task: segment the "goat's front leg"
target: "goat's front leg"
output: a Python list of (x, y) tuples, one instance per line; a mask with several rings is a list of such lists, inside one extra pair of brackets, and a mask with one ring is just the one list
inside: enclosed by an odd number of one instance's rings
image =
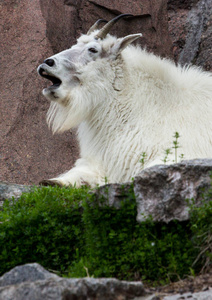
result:
[(62, 174), (57, 177), (50, 179), (41, 181), (40, 184), (43, 185), (49, 185), (70, 186), (74, 186), (79, 187), (83, 185), (88, 185), (92, 187), (94, 187), (97, 185), (104, 185), (105, 183), (105, 173), (101, 165), (92, 159), (86, 159), (80, 158), (82, 159), (78, 159), (74, 167), (70, 170)]

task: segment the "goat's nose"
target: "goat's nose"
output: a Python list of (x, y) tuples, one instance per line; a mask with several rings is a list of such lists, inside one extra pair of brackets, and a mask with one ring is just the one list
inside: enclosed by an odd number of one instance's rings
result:
[(44, 63), (51, 67), (54, 66), (54, 62), (55, 63), (53, 59), (48, 59), (44, 60)]

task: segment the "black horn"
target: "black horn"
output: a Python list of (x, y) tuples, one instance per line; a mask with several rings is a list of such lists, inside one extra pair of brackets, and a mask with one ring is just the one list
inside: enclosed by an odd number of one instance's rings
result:
[(94, 30), (98, 29), (99, 25), (102, 23), (107, 23), (108, 21), (104, 19), (100, 19), (96, 21), (90, 28), (87, 33), (87, 35), (91, 34)]
[(116, 22), (122, 18), (127, 17), (133, 17), (133, 15), (131, 14), (122, 14), (116, 17), (111, 20), (105, 25), (104, 26), (98, 33), (95, 38), (97, 39), (101, 38), (99, 39), (104, 39)]

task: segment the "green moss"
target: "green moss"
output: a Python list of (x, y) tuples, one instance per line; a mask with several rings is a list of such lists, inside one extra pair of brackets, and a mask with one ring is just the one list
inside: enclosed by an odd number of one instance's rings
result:
[(136, 203), (132, 187), (122, 202), (120, 209), (103, 205), (104, 199), (97, 199), (85, 186), (79, 189), (70, 188), (44, 187), (42, 188), (35, 188), (33, 192), (22, 195), (20, 199), (11, 205), (9, 201), (5, 203), (3, 209), (0, 213), (0, 274), (4, 273), (17, 265), (33, 262), (38, 262), (46, 268), (57, 271), (62, 275), (76, 277), (90, 276), (99, 277), (115, 277), (130, 280), (140, 279), (161, 282), (182, 278), (192, 272), (198, 272), (206, 261), (199, 260), (194, 266), (193, 264), (200, 252), (198, 236), (201, 227), (201, 233), (208, 231), (208, 216), (210, 216), (210, 231), (212, 226), (211, 213), (211, 205), (201, 209), (192, 208), (193, 214), (191, 222), (187, 223), (172, 222), (168, 224), (153, 223), (150, 218), (141, 224), (136, 223)]

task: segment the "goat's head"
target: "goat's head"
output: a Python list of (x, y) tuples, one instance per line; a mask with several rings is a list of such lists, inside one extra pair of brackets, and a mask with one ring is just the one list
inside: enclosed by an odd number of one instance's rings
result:
[[(118, 39), (108, 34), (113, 25), (121, 18), (132, 16), (128, 14), (122, 14), (108, 22), (104, 20), (98, 20), (89, 30), (86, 35), (83, 35), (78, 39), (76, 44), (70, 48), (46, 59), (38, 68), (39, 75), (50, 80), (53, 84), (43, 90), (43, 94), (48, 100), (55, 101), (64, 101), (69, 95), (71, 90), (78, 85), (82, 84), (80, 76), (83, 67), (94, 61), (101, 59), (112, 60), (116, 59), (124, 48), (138, 38), (142, 36), (142, 34), (132, 34)], [(100, 30), (98, 29), (99, 23), (107, 22)]]

